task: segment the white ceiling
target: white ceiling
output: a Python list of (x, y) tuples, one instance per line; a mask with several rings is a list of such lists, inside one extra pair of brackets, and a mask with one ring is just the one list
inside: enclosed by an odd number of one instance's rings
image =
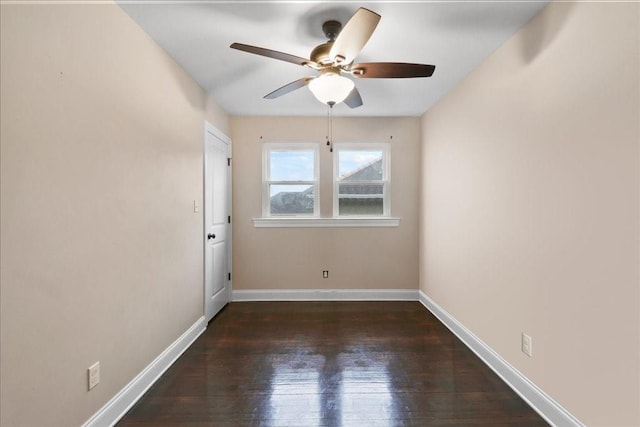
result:
[(232, 41), (254, 45), (308, 58), (313, 47), (326, 41), (321, 29), (322, 22), (335, 18), (344, 24), (359, 7), (367, 7), (383, 16), (373, 35), (356, 60), (360, 62), (411, 62), (437, 65), (432, 78), (396, 79), (355, 79), (365, 105), (353, 110), (341, 103), (334, 108), (334, 116), (419, 116), (432, 106), (545, 6), (547, 1), (527, 2), (502, 1), (410, 2), (373, 2), (359, 3), (348, 1), (319, 2), (315, 1), (197, 1), (117, 0), (121, 7), (165, 50), (231, 115), (298, 115), (311, 116), (326, 115), (327, 107), (316, 100), (306, 87), (272, 100), (264, 100), (263, 96), (281, 86), (304, 76), (316, 75), (314, 70), (289, 63), (230, 49)]

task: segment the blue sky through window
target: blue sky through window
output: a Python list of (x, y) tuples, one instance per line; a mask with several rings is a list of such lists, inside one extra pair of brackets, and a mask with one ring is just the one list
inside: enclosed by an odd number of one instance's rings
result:
[(338, 153), (338, 171), (339, 179), (354, 172), (382, 158), (382, 151), (379, 150), (375, 151), (349, 150), (340, 150)]
[(313, 181), (315, 176), (314, 169), (314, 151), (291, 150), (293, 151), (272, 151), (270, 154), (270, 181)]

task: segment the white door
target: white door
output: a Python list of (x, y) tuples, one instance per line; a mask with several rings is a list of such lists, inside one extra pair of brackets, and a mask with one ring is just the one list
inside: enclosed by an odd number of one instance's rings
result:
[(207, 321), (211, 320), (230, 300), (230, 254), (229, 250), (231, 242), (230, 223), (230, 202), (231, 198), (230, 183), (230, 139), (212, 126), (207, 124), (205, 131), (204, 180), (204, 211), (205, 273), (205, 316)]

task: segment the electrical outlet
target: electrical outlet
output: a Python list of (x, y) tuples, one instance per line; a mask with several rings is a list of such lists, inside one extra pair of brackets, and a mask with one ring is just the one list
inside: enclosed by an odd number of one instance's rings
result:
[(526, 334), (522, 332), (522, 340), (521, 344), (523, 353), (530, 357), (532, 357), (532, 338)]
[(322, 275), (322, 277), (326, 279), (327, 278), (329, 277), (329, 273), (328, 270), (323, 270)]
[(90, 390), (96, 386), (100, 381), (100, 362), (98, 361), (88, 368), (88, 389)]

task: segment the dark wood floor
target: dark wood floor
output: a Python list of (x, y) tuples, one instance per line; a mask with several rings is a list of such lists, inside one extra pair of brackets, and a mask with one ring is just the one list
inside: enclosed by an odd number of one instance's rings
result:
[(208, 329), (126, 415), (118, 426), (400, 426), (548, 426), (542, 419), (418, 302), (256, 302), (229, 304), (209, 325)]

